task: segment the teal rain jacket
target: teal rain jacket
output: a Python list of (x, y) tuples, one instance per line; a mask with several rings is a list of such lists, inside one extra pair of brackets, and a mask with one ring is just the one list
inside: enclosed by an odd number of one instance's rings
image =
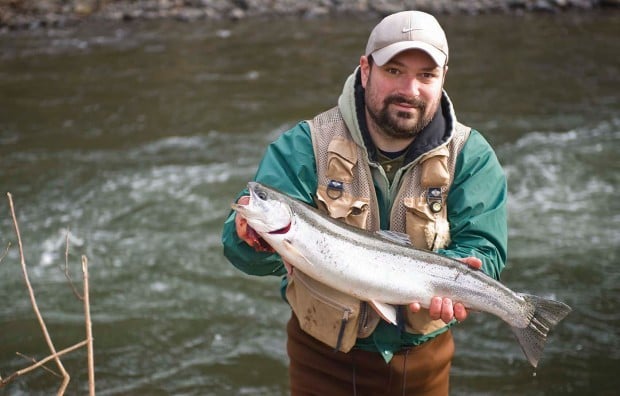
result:
[[(506, 205), (507, 193), (506, 178), (493, 150), (480, 133), (473, 129), (457, 159), (454, 179), (447, 197), (448, 219), (450, 225), (451, 245), (436, 252), (454, 258), (473, 256), (483, 260), (482, 270), (488, 275), (498, 280), (505, 264), (507, 253), (507, 222)], [(258, 168), (254, 180), (276, 188), (299, 200), (316, 207), (314, 200), (317, 184), (315, 159), (309, 126), (304, 120), (284, 133), (275, 141), (269, 145)], [(282, 295), (286, 284), (286, 270), (278, 254), (257, 252), (238, 237), (235, 230), (234, 215), (232, 211), (224, 223), (222, 236), (224, 254), (235, 267), (248, 274), (261, 276), (274, 275), (282, 277), (281, 289)], [(447, 327), (425, 336), (406, 333), (382, 320), (374, 333), (366, 339), (359, 339), (355, 347), (380, 352), (388, 361), (393, 352), (405, 346), (417, 345), (445, 331)], [(373, 172), (374, 181), (378, 194), (382, 229), (388, 229), (387, 218), (391, 208), (390, 195), (384, 188), (388, 184), (383, 172)], [(339, 101), (339, 107), (345, 119), (355, 119), (355, 109), (352, 76), (347, 81)], [(350, 128), (359, 128), (357, 121), (348, 124)], [(353, 130), (351, 134), (359, 136), (360, 132)], [(247, 195), (247, 189), (238, 195)]]

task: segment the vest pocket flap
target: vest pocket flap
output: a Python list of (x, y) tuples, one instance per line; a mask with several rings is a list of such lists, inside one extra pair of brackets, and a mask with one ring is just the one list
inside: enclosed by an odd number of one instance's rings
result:
[(408, 213), (410, 213), (419, 217), (424, 221), (434, 221), (435, 217), (429, 208), (425, 199), (414, 198), (412, 197), (404, 198), (403, 203), (406, 208)]
[(295, 268), (293, 275), (289, 277), (289, 281), (286, 291), (286, 296), (299, 321), (300, 327), (307, 333), (327, 345), (343, 352), (348, 352), (355, 344), (357, 337), (360, 301), (353, 297), (336, 290), (309, 277)]
[(448, 167), (448, 153), (446, 152), (427, 158), (420, 164), (421, 166), (420, 182), (423, 188), (435, 187), (448, 186), (450, 182), (450, 173)]
[(327, 172), (326, 176), (330, 179), (337, 180), (349, 183), (353, 180), (353, 168), (357, 162), (357, 148), (354, 142), (345, 139), (337, 136), (336, 138), (332, 139), (328, 147)]
[(357, 163), (357, 145), (353, 141), (346, 139), (342, 137), (334, 137), (330, 142), (328, 146), (328, 152), (337, 154), (349, 162), (353, 164)]
[(365, 228), (369, 212), (369, 200), (362, 198), (356, 198), (345, 192), (341, 192), (338, 196), (334, 196), (334, 191), (329, 191), (327, 187), (320, 185), (317, 190), (317, 198), (320, 208), (324, 209), (332, 218), (338, 219), (342, 219), (348, 224), (353, 225), (359, 228)]

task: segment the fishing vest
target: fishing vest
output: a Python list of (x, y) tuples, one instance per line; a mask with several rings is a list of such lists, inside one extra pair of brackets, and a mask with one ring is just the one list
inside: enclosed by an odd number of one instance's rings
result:
[[(311, 132), (318, 176), (318, 187), (316, 193), (316, 202), (318, 209), (334, 218), (359, 228), (375, 231), (380, 229), (379, 208), (370, 167), (365, 159), (367, 155), (364, 148), (354, 142), (339, 110), (335, 107), (317, 116), (308, 122)], [(456, 159), (470, 132), (470, 128), (457, 122), (452, 138), (446, 143), (420, 156), (401, 177), (400, 186), (390, 214), (390, 230), (408, 234), (413, 246), (420, 249), (435, 250), (446, 247), (450, 242), (450, 232), (446, 204), (447, 194), (453, 179)], [(367, 303), (322, 284), (296, 269), (288, 278), (287, 298), (300, 323), (301, 328), (314, 337), (337, 350), (348, 352), (355, 344), (357, 338), (367, 338), (374, 330), (381, 318)], [(415, 314), (406, 307), (399, 307), (405, 322), (405, 331), (416, 334), (428, 334), (446, 326), (442, 320), (432, 320), (426, 308)]]

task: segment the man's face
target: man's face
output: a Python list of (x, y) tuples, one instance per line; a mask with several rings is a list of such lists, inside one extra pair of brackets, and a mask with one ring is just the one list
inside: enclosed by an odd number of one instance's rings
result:
[(383, 66), (371, 65), (366, 57), (362, 57), (360, 63), (362, 78), (362, 85), (365, 89), (366, 110), (370, 120), (385, 136), (397, 139), (411, 139), (425, 127), (432, 119), (440, 104), (443, 85), (447, 68), (438, 67), (429, 55), (420, 50), (407, 50), (395, 56)]

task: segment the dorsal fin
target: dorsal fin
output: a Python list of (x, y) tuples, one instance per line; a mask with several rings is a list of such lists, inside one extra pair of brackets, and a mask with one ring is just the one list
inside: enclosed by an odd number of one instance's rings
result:
[(387, 230), (380, 230), (375, 232), (377, 236), (395, 243), (405, 246), (412, 246), (411, 240), (407, 234), (395, 231)]

